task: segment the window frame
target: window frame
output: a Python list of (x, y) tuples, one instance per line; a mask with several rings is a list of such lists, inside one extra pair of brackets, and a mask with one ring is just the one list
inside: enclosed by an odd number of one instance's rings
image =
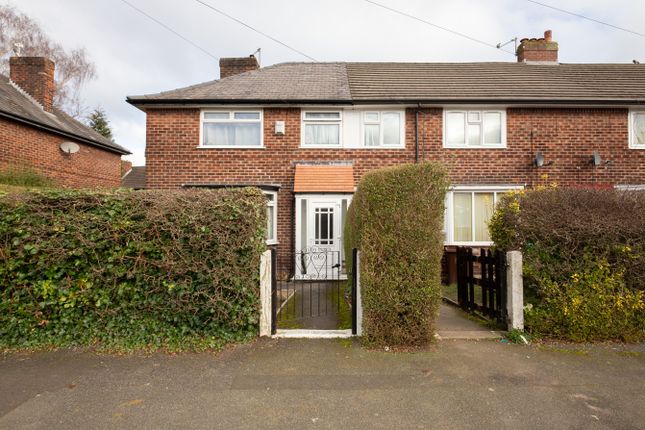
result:
[[(401, 149), (405, 148), (405, 111), (401, 110), (390, 110), (369, 109), (360, 111), (360, 148), (369, 149)], [(383, 121), (384, 114), (397, 114), (399, 117), (399, 123), (400, 127), (399, 132), (399, 143), (395, 145), (385, 145), (383, 142), (384, 138)], [(366, 125), (379, 125), (379, 144), (374, 146), (369, 146), (365, 144), (366, 130)], [(378, 121), (368, 121), (366, 118), (367, 114), (374, 114), (378, 114)]]
[[(443, 137), (443, 148), (450, 149), (503, 149), (507, 148), (507, 111), (505, 107), (476, 107), (470, 106), (468, 107), (445, 107), (443, 110), (443, 115), (442, 119), (443, 127), (442, 133)], [(447, 138), (447, 116), (451, 113), (460, 113), (464, 115), (464, 144), (449, 144)], [(485, 136), (484, 125), (484, 116), (491, 113), (500, 114), (501, 118), (501, 143), (484, 143)], [(471, 113), (479, 113), (479, 123), (481, 128), (479, 145), (472, 145), (468, 143), (468, 133), (469, 117)]]
[[(259, 108), (260, 109), (201, 109), (200, 114), (199, 139), (199, 143), (197, 148), (202, 149), (264, 149), (264, 120), (263, 109)], [(204, 135), (204, 125), (207, 123), (256, 123), (259, 121), (260, 127), (260, 145), (205, 145), (203, 141)], [(229, 113), (229, 118), (225, 120), (210, 119), (206, 119), (204, 115), (208, 113)], [(235, 113), (259, 113), (259, 120), (255, 119), (235, 119), (234, 117)]]
[(473, 240), (475, 236), (475, 225), (474, 194), (479, 193), (494, 193), (494, 207), (497, 203), (500, 195), (513, 191), (524, 190), (524, 185), (492, 185), (470, 186), (461, 186), (457, 185), (451, 187), (446, 194), (445, 201), (444, 228), (445, 246), (481, 246), (485, 247), (493, 245), (493, 241), (456, 241), (454, 231), (454, 193), (471, 193), (471, 229)]
[[(268, 208), (273, 206), (273, 216), (271, 221), (273, 226), (273, 232), (274, 234), (272, 238), (266, 237), (266, 245), (274, 245), (278, 244), (278, 235), (277, 231), (278, 223), (278, 191), (261, 190), (264, 195), (269, 195), (274, 196), (272, 200), (267, 199), (267, 218), (269, 213)], [(267, 233), (268, 236), (268, 230)]]
[[(343, 109), (337, 109), (331, 110), (327, 109), (307, 109), (301, 111), (301, 141), (300, 148), (313, 148), (317, 149), (330, 148), (343, 148)], [(339, 140), (338, 144), (329, 145), (315, 144), (306, 144), (306, 124), (319, 125), (337, 124), (339, 127)], [(310, 120), (306, 119), (306, 113), (339, 113), (339, 119), (322, 119)]]
[(645, 110), (638, 109), (634, 109), (629, 111), (628, 125), (629, 143), (629, 149), (641, 150), (645, 150), (645, 144), (637, 144), (635, 137), (635, 129), (634, 124), (636, 115), (640, 114), (645, 116)]

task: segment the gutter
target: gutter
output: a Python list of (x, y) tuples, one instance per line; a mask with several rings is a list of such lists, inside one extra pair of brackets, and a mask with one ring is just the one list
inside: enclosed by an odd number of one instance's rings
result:
[(15, 115), (5, 111), (0, 111), (0, 116), (17, 122), (31, 126), (38, 129), (56, 134), (65, 137), (96, 147), (115, 153), (122, 155), (130, 155), (132, 153), (126, 149), (122, 150), (112, 147), (90, 139), (53, 127)]
[(126, 102), (136, 107), (148, 105), (214, 105), (290, 105), (298, 106), (303, 105), (386, 105), (396, 104), (421, 106), (422, 105), (437, 106), (441, 105), (474, 104), (501, 104), (522, 106), (527, 105), (574, 105), (597, 106), (612, 106), (619, 107), (627, 105), (633, 105), (637, 106), (645, 104), (645, 100), (633, 99), (611, 99), (603, 100), (581, 99), (510, 99), (506, 98), (492, 99), (432, 99), (422, 100), (380, 99), (343, 100), (321, 99), (294, 99), (276, 100), (254, 99), (144, 99), (127, 97)]

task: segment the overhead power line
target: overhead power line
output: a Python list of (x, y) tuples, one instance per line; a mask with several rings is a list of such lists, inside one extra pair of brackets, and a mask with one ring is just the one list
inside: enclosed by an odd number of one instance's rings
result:
[(316, 59), (297, 49), (265, 33), (242, 21), (213, 6), (201, 0), (195, 0), (195, 1), (212, 10), (240, 24), (261, 35), (301, 55), (317, 63)]
[(526, 0), (529, 2), (538, 5), (567, 14), (573, 16), (590, 21), (613, 28), (619, 30), (633, 34), (638, 36), (645, 37), (645, 34), (632, 30), (622, 27), (611, 24), (600, 20), (589, 17), (553, 6), (538, 1), (532, 0)]
[(191, 45), (204, 53), (209, 56), (217, 60), (219, 58), (196, 43), (181, 34), (172, 28), (145, 12), (126, 0), (121, 0), (122, 2), (164, 28)]
[(515, 56), (515, 53), (505, 49), (500, 49), (495, 45), (468, 35), (452, 29), (442, 26), (408, 13), (390, 7), (372, 0), (363, 0), (366, 2), (392, 12), (442, 30), (453, 34), (477, 43), (494, 49), (497, 51), (502, 51), (510, 54)]

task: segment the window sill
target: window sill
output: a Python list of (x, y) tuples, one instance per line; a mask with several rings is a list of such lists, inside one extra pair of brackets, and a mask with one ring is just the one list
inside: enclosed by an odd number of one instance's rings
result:
[(466, 150), (475, 149), (507, 149), (507, 144), (501, 145), (448, 145), (444, 144), (443, 147), (445, 149), (468, 149)]
[(645, 145), (641, 145), (631, 144), (629, 145), (629, 149), (636, 150), (645, 150)]
[(196, 149), (251, 149), (262, 150), (267, 148), (263, 146), (211, 146), (207, 146), (201, 145), (196, 147)]
[(266, 241), (266, 245), (270, 246), (274, 245), (278, 245), (279, 244), (278, 240), (274, 239), (275, 240), (268, 240)]
[(492, 242), (444, 242), (444, 246), (471, 247), (490, 247), (494, 245), (494, 242), (490, 241)]
[(301, 144), (300, 148), (303, 149), (346, 149), (341, 145), (303, 145)]

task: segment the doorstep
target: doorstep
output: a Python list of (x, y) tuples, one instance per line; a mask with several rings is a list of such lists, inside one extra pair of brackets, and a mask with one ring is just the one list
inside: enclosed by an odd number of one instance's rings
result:
[(344, 338), (349, 338), (353, 336), (351, 330), (317, 330), (295, 329), (278, 329), (276, 334), (271, 337), (278, 338), (300, 338), (321, 339)]

